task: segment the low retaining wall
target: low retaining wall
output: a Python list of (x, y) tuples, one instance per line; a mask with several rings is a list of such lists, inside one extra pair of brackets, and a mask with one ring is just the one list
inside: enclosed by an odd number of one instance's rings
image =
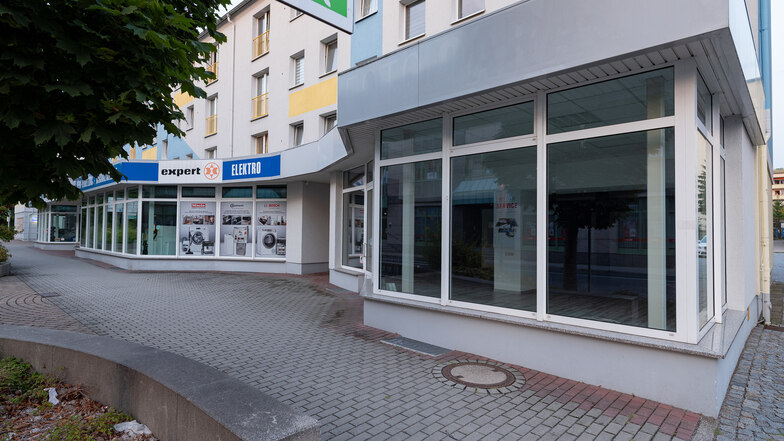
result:
[(72, 250), (77, 247), (78, 243), (74, 242), (47, 242), (35, 241), (33, 244), (34, 247), (43, 250)]
[(158, 438), (164, 441), (218, 440), (223, 441), (256, 440), (319, 440), (319, 423), (314, 419), (213, 368), (175, 354), (111, 338), (48, 329), (0, 325), (0, 357), (14, 356), (28, 362), (38, 371), (44, 373), (56, 373), (69, 383), (84, 385), (91, 398), (130, 414), (149, 427)]

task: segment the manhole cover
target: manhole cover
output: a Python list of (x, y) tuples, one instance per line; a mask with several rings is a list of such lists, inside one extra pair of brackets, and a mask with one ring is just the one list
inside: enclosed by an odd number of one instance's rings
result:
[(489, 394), (503, 394), (520, 389), (525, 381), (524, 376), (516, 369), (493, 362), (476, 360), (455, 360), (434, 367), (432, 373), (436, 378), (450, 386), (477, 392), (485, 392)]

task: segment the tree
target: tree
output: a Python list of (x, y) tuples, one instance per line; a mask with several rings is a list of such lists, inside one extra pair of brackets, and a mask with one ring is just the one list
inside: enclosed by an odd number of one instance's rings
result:
[(217, 46), (199, 40), (200, 33), (205, 32), (219, 45), (226, 37), (217, 32), (218, 8), (229, 4), (231, 0), (5, 0), (0, 5), (1, 46), (0, 99), (0, 203), (30, 202), (40, 207), (46, 199), (77, 199), (82, 193), (70, 184), (69, 179), (105, 174), (117, 181), (122, 175), (111, 165), (110, 158), (127, 156), (124, 144), (151, 144), (160, 123), (168, 133), (183, 135), (175, 123), (184, 117), (173, 101), (172, 92), (176, 87), (193, 96), (204, 97), (206, 93), (193, 83), (215, 77), (202, 66)]
[(774, 201), (773, 202), (773, 217), (774, 221), (779, 222), (780, 222), (784, 221), (784, 205), (781, 200), (776, 200)]

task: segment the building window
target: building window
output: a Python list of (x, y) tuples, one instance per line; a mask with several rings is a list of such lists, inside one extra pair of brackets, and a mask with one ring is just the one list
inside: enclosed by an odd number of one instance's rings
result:
[(549, 94), (547, 98), (547, 133), (552, 134), (669, 116), (674, 115), (674, 81), (672, 67), (587, 85)]
[(268, 134), (269, 133), (265, 132), (261, 134), (253, 137), (255, 148), (255, 154), (264, 154), (268, 153)]
[(295, 8), (291, 8), (291, 19), (289, 20), (293, 20), (303, 15), (303, 12), (300, 10)]
[(332, 113), (323, 117), (324, 128), (323, 133), (325, 134), (327, 133), (335, 127), (336, 127), (337, 123), (337, 117), (336, 113)]
[(714, 299), (712, 287), (713, 273), (713, 265), (709, 264), (713, 259), (713, 192), (712, 147), (706, 138), (700, 133), (698, 137), (699, 144), (697, 152), (697, 254), (697, 276), (699, 315), (699, 325), (701, 329), (714, 315)]
[(675, 216), (674, 129), (668, 128), (548, 144), (547, 149), (547, 206), (548, 212), (547, 313), (555, 315), (670, 331), (674, 331), (676, 322), (675, 273)]
[(166, 160), (168, 159), (168, 140), (163, 140), (162, 142), (162, 146), (161, 159)]
[(336, 37), (330, 41), (324, 43), (324, 74), (328, 73), (333, 72), (337, 69), (337, 37)]
[(358, 4), (356, 9), (359, 15), (357, 19), (363, 18), (373, 13), (377, 12), (377, 0), (358, 0)]
[(304, 133), (304, 124), (301, 122), (292, 125), (292, 141), (293, 139), (292, 145), (296, 147), (302, 145), (303, 141)]
[(712, 100), (711, 94), (706, 84), (701, 75), (697, 75), (697, 116), (699, 120), (705, 127), (709, 133), (713, 133), (712, 126)]
[(257, 35), (254, 39), (253, 46), (253, 57), (256, 58), (269, 52), (269, 34), (270, 12), (266, 11), (256, 18)]
[(207, 106), (206, 131), (206, 136), (208, 136), (217, 133), (217, 96), (207, 100)]
[(419, 0), (405, 6), (405, 41), (425, 34), (425, 0)]
[(255, 97), (252, 100), (252, 118), (259, 118), (268, 114), (269, 110), (268, 91), (268, 79), (269, 77), (268, 72), (264, 72), (254, 78)]
[(461, 19), (484, 10), (484, 0), (457, 0), (457, 19)]
[(193, 105), (186, 107), (186, 111), (185, 114), (186, 120), (187, 130), (189, 130), (193, 128), (194, 120), (194, 107)]
[(536, 312), (536, 253), (537, 155), (535, 146), (456, 157), (451, 160), (451, 300)]
[[(361, 269), (363, 266), (361, 258), (363, 253), (364, 237), (364, 212), (365, 206), (364, 193), (364, 189), (343, 194), (343, 230), (342, 234), (343, 238), (342, 251), (342, 265), (349, 267)], [(360, 167), (364, 172), (364, 166)]]
[(461, 145), (512, 137), (533, 134), (534, 114), (534, 106), (533, 101), (467, 115), (454, 118), (453, 131), (453, 145), (457, 146)]
[(205, 149), (205, 159), (213, 159), (216, 157), (216, 153), (217, 147), (211, 147), (213, 148)]
[(442, 138), (443, 124), (441, 118), (431, 120), (412, 124), (382, 131), (381, 139), (381, 159), (390, 159), (427, 153), (438, 152), (442, 150)]
[(303, 51), (291, 57), (293, 66), (293, 76), (294, 82), (292, 87), (298, 86), (304, 83), (304, 51)]
[(216, 50), (210, 53), (208, 64), (206, 68), (207, 71), (213, 73), (215, 77), (207, 80), (207, 85), (208, 85), (218, 80), (218, 62), (217, 47)]
[(145, 201), (142, 204), (142, 222), (141, 226), (142, 244), (141, 255), (175, 255), (177, 250), (176, 224), (177, 208), (177, 202)]

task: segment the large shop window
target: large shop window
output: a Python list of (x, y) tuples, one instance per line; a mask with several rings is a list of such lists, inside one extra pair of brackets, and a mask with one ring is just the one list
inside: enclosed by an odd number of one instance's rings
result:
[(138, 221), (138, 202), (127, 202), (127, 211), (126, 215), (127, 219), (127, 224), (125, 238), (126, 244), (126, 248), (125, 252), (128, 254), (137, 254)]
[(381, 197), (381, 218), (380, 289), (440, 298), (441, 276), (441, 201), (442, 172), (441, 159), (381, 167), (382, 192)]
[(566, 90), (549, 94), (547, 100), (548, 134), (552, 134), (669, 116), (674, 115), (674, 84), (672, 67), (653, 71)]
[(343, 232), (342, 257), (342, 264), (346, 266), (361, 269), (363, 266), (361, 259), (363, 252), (364, 230), (364, 210), (365, 206), (364, 191), (356, 191), (343, 194)]
[(179, 243), (181, 244), (181, 250), (180, 254), (183, 256), (215, 256), (215, 218), (216, 202), (187, 202), (183, 201), (180, 205), (180, 213), (181, 219)]
[(115, 225), (114, 246), (113, 251), (120, 253), (123, 251), (123, 238), (125, 225), (124, 220), (124, 204), (118, 202), (115, 206)]
[(451, 217), (452, 245), (451, 300), (529, 311), (536, 311), (536, 176), (536, 147), (530, 147), (453, 158), (451, 165), (452, 178)]
[[(103, 249), (104, 215), (104, 206), (99, 204), (96, 208), (95, 231), (96, 231), (95, 238), (96, 244), (95, 249)], [(99, 196), (98, 200), (99, 200), (102, 205), (103, 202), (103, 196)]]
[(523, 103), (471, 114), (454, 118), (453, 137), (454, 146), (519, 136), (533, 134), (534, 116), (534, 103), (531, 101)]
[(49, 240), (52, 242), (76, 242), (77, 222), (77, 217), (76, 213), (59, 213), (53, 212), (51, 215), (51, 223)]
[(287, 202), (284, 200), (262, 201), (260, 200), (256, 202), (256, 256), (260, 257), (275, 258), (285, 258), (286, 252)]
[(88, 207), (87, 214), (86, 222), (89, 227), (87, 232), (86, 245), (87, 248), (93, 248), (93, 236), (94, 226), (93, 222), (94, 214), (94, 207)]
[(81, 212), (81, 217), (80, 240), (80, 244), (83, 248), (86, 246), (87, 224), (87, 209), (82, 207)]
[(221, 203), (220, 229), (220, 256), (252, 257), (252, 234), (253, 200), (242, 201), (236, 200), (226, 201)]
[(675, 295), (674, 130), (669, 128), (558, 143), (548, 145), (548, 219), (547, 312), (551, 314), (670, 331), (675, 331)]
[(176, 227), (176, 216), (177, 209), (176, 202), (146, 201), (142, 203), (141, 248), (141, 255), (175, 255), (177, 246)]
[(713, 269), (711, 263), (713, 259), (713, 209), (712, 204), (713, 196), (712, 149), (710, 144), (700, 132), (698, 138), (697, 189), (697, 268), (699, 311), (699, 324), (702, 328), (714, 315), (713, 296), (710, 283), (713, 279)]

